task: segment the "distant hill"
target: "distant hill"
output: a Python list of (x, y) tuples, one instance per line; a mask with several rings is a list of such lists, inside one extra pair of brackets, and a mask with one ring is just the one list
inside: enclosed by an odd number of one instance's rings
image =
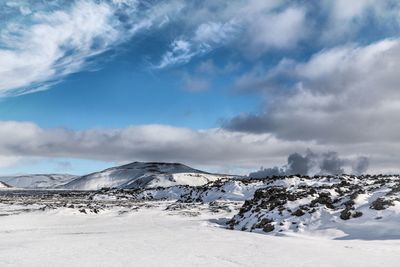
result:
[(66, 184), (63, 188), (78, 190), (96, 190), (104, 187), (119, 188), (128, 188), (133, 189), (144, 188), (167, 187), (177, 185), (183, 185), (198, 186), (203, 185), (211, 181), (215, 181), (224, 177), (229, 177), (228, 175), (218, 174), (214, 174), (195, 169), (179, 163), (149, 162), (134, 162), (129, 164), (117, 167), (110, 168), (99, 172), (97, 172), (80, 177)]
[(63, 185), (69, 182), (77, 177), (77, 176), (66, 174), (27, 174), (29, 175), (4, 176), (0, 177), (0, 181), (9, 185), (16, 188), (31, 189), (38, 189), (55, 188)]
[(5, 183), (0, 181), (0, 189), (8, 189), (13, 187)]

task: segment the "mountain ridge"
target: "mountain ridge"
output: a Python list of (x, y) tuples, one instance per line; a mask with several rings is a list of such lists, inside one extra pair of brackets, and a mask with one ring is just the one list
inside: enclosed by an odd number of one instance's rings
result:
[(66, 184), (63, 188), (67, 189), (84, 190), (96, 190), (105, 187), (132, 189), (160, 187), (167, 187), (177, 185), (189, 185), (194, 186), (203, 185), (211, 181), (215, 181), (224, 177), (235, 177), (228, 175), (211, 173), (192, 168), (181, 163), (157, 162), (140, 162), (136, 161), (131, 163), (119, 166), (108, 168), (99, 172), (95, 172), (85, 175), (79, 177)]
[(62, 185), (67, 183), (78, 176), (74, 175), (68, 174), (59, 174), (51, 173), (49, 174), (28, 174), (20, 175), (0, 176), (0, 181), (5, 183), (15, 188), (30, 189), (42, 189), (55, 188)]

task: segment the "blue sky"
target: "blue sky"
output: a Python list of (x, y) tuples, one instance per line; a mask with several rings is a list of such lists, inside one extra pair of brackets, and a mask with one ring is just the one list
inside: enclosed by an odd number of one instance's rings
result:
[(295, 152), (305, 153), (308, 148), (318, 152), (335, 151), (341, 155), (344, 169), (350, 170), (360, 156), (369, 158), (371, 172), (398, 172), (395, 148), (400, 145), (396, 132), (398, 119), (395, 115), (400, 107), (396, 69), (400, 55), (400, 41), (398, 37), (400, 6), (396, 1), (386, 0), (381, 1), (361, 0), (356, 1), (332, 0), (318, 2), (257, 0), (213, 1), (152, 1), (132, 0), (14, 1), (0, 1), (0, 161), (0, 174), (36, 172), (68, 172), (81, 174), (117, 164), (138, 160), (177, 161), (214, 171), (245, 173), (263, 166), (284, 165), (288, 155)]
[(65, 78), (62, 82), (52, 86), (52, 89), (37, 93), (3, 99), (0, 109), (1, 120), (24, 120), (33, 121), (44, 127), (66, 127), (74, 129), (125, 127), (132, 124), (149, 124), (153, 123), (195, 128), (207, 128), (218, 127), (218, 119), (232, 116), (238, 113), (255, 110), (254, 103), (259, 102), (256, 96), (251, 94), (245, 95), (235, 93), (230, 90), (229, 75), (217, 78), (213, 81), (212, 90), (193, 92), (186, 90), (179, 72), (181, 68), (174, 68), (173, 70), (157, 71), (142, 69), (134, 64), (129, 64), (129, 58), (123, 58), (125, 54), (110, 62), (106, 62), (100, 70), (75, 74)]

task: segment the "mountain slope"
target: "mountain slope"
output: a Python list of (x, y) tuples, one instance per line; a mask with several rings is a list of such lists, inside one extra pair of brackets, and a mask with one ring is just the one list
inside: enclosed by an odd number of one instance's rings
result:
[(8, 189), (13, 187), (5, 183), (0, 181), (0, 189)]
[(144, 162), (136, 162), (125, 165), (111, 168), (98, 172), (86, 175), (78, 178), (65, 185), (65, 188), (79, 190), (96, 190), (103, 187), (124, 188), (136, 189), (141, 188), (146, 188), (165, 187), (177, 185), (185, 185), (198, 186), (203, 185), (211, 181), (214, 181), (227, 176), (218, 174), (213, 174), (194, 169), (182, 164), (176, 163)]
[(65, 184), (76, 178), (77, 177), (72, 175), (66, 174), (32, 174), (30, 175), (6, 176), (0, 177), (0, 181), (5, 183), (13, 187), (19, 188), (32, 189), (36, 189), (55, 188)]

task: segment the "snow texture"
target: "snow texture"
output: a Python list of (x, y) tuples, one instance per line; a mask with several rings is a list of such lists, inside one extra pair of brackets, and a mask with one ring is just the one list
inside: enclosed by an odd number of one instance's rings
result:
[(229, 217), (231, 213), (223, 211), (217, 213), (202, 211), (201, 215), (194, 216), (165, 209), (164, 204), (156, 205), (124, 211), (116, 209), (97, 214), (83, 214), (72, 209), (64, 208), (55, 210), (25, 213), (18, 215), (0, 217), (2, 228), (0, 232), (0, 261), (2, 266), (319, 266), (397, 266), (400, 259), (400, 242), (396, 240), (376, 240), (372, 241), (354, 240), (328, 240), (320, 237), (298, 236), (279, 237), (238, 231), (231, 231), (220, 227), (214, 222), (223, 217)]
[[(149, 187), (147, 182), (140, 188), (105, 188), (95, 191), (79, 191), (67, 189), (50, 190), (46, 189), (34, 190), (9, 189), (0, 191), (0, 261), (2, 266), (133, 266), (228, 266), (397, 266), (400, 259), (400, 235), (397, 230), (400, 219), (400, 177), (383, 175), (369, 176), (318, 176), (312, 177), (292, 175), (267, 179), (254, 180), (223, 178), (208, 182), (202, 181), (193, 185), (175, 185), (167, 187)], [(175, 169), (169, 169), (169, 173), (176, 174)]]

